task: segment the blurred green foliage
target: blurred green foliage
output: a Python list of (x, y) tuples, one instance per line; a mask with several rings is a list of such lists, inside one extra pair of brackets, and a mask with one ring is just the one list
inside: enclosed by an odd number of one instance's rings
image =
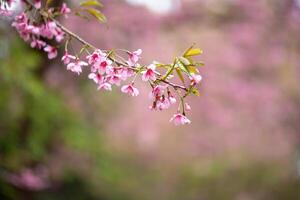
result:
[(38, 68), (41, 63), (41, 59), (37, 53), (28, 49), (23, 42), (18, 40), (11, 43), (10, 48), (10, 54), (1, 62), (0, 77), (0, 88), (1, 92), (0, 99), (0, 107), (1, 111), (0, 115), (1, 121), (0, 127), (1, 133), (0, 147), (1, 151), (2, 167), (6, 167), (16, 169), (24, 164), (36, 161), (43, 159), (48, 150), (55, 141), (55, 137), (59, 137), (63, 138), (64, 135), (70, 133), (76, 135), (76, 132), (83, 131), (82, 125), (72, 114), (54, 92), (47, 88), (41, 79), (38, 75)]
[[(9, 50), (6, 56), (1, 60), (0, 75), (0, 153), (0, 169), (1, 175), (5, 172), (17, 172), (25, 168), (33, 167), (43, 164), (56, 148), (56, 146), (68, 146), (77, 149), (84, 148), (91, 149), (96, 147), (92, 145), (92, 141), (97, 141), (99, 146), (99, 141), (95, 139), (95, 130), (87, 123), (72, 111), (68, 107), (56, 93), (46, 86), (41, 77), (40, 70), (43, 66), (41, 57), (37, 51), (32, 50), (22, 41), (16, 39), (12, 41), (6, 40), (9, 44)], [(5, 182), (1, 182), (0, 187), (0, 198), (3, 194), (3, 199), (13, 198), (16, 191), (8, 186)], [(72, 179), (66, 182), (72, 184), (77, 181)]]
[[(79, 85), (80, 94), (74, 98), (83, 98), (85, 104), (84, 113), (73, 110), (58, 92), (48, 86), (41, 73), (48, 63), (44, 63), (44, 58), (38, 52), (31, 49), (22, 40), (0, 37), (0, 110), (0, 200), (36, 200), (63, 200), (67, 199), (108, 200), (244, 200), (252, 199), (261, 200), (295, 200), (300, 199), (300, 184), (299, 173), (289, 158), (277, 162), (271, 159), (262, 161), (235, 150), (234, 155), (243, 159), (234, 164), (225, 152), (223, 158), (211, 156), (210, 149), (206, 157), (196, 156), (191, 160), (177, 154), (167, 147), (155, 149), (151, 154), (118, 150), (109, 147), (104, 138), (99, 121), (108, 121), (115, 126), (119, 125), (114, 121), (118, 103), (116, 99), (109, 94), (105, 94), (100, 103), (94, 88), (84, 84)], [(14, 186), (5, 180), (2, 175), (7, 172), (17, 173), (26, 168), (34, 168), (41, 165), (50, 171), (49, 181), (51, 185), (47, 190), (34, 191)], [(242, 15), (234, 10), (226, 15), (222, 12), (218, 13), (218, 23), (230, 22), (231, 18), (240, 20), (241, 18), (234, 18), (233, 14)], [(179, 160), (173, 163), (164, 157), (159, 156), (164, 153), (162, 149), (172, 151), (173, 156), (170, 160), (175, 157)], [(192, 23), (192, 18), (188, 18), (181, 24)], [(200, 6), (193, 6), (195, 13), (199, 13)], [(203, 24), (197, 14), (193, 20)], [(274, 144), (271, 148), (278, 151), (278, 147)], [(295, 129), (297, 130), (297, 118), (295, 118)], [(241, 33), (240, 25), (236, 32)], [(221, 85), (226, 85), (221, 78)], [(176, 135), (171, 131), (170, 137)], [(209, 41), (210, 45), (214, 45), (213, 41)], [(224, 61), (233, 59), (226, 57)], [(267, 70), (267, 78), (271, 77)], [(209, 18), (215, 17), (210, 13)], [(76, 84), (81, 81), (76, 79)], [(200, 133), (200, 137), (206, 137)], [(129, 42), (133, 40), (126, 38)], [(191, 16), (189, 11), (187, 16)]]

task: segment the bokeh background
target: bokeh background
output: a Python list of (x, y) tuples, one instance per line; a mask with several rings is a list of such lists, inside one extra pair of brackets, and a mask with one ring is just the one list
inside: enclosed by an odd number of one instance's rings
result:
[(199, 58), (207, 64), (201, 70), (204, 80), (200, 89), (202, 97), (189, 99), (193, 110), (189, 117), (193, 122), (190, 126), (174, 127), (168, 121), (176, 109), (158, 113), (149, 111), (148, 88), (138, 83), (141, 94), (138, 98), (131, 98), (116, 91), (109, 93), (98, 92), (93, 84), (84, 75), (79, 77), (67, 71), (60, 61), (48, 61), (46, 55), (30, 48), (20, 40), (7, 21), (1, 20), (0, 29), (0, 199), (9, 200), (93, 199), (98, 200), (293, 200), (300, 199), (300, 52), (300, 0), (135, 0), (102, 0), (108, 23), (103, 25), (73, 17), (62, 20), (72, 30), (103, 49), (122, 48), (133, 50), (140, 48), (144, 51), (142, 62), (146, 64), (154, 61), (168, 62), (195, 42), (205, 53)]

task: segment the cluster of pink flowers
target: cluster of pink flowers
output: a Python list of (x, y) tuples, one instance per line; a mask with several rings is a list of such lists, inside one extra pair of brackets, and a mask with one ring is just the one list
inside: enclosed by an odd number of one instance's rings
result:
[[(82, 60), (73, 55), (70, 54), (66, 51), (62, 59), (68, 70), (69, 70), (79, 75), (83, 72), (83, 67), (89, 66), (90, 74), (89, 72), (88, 78), (92, 80), (98, 87), (98, 90), (102, 90), (111, 91), (113, 85), (117, 86), (121, 86), (122, 81), (125, 81), (129, 78), (138, 74), (139, 69), (137, 68), (137, 64), (140, 58), (142, 51), (140, 49), (132, 53), (128, 53), (129, 55), (127, 62), (130, 67), (126, 66), (115, 66), (113, 61), (109, 58), (107, 53), (104, 52), (97, 48), (93, 53), (86, 56), (85, 61)], [(172, 94), (167, 84), (164, 85), (158, 84), (152, 88), (152, 90), (149, 95), (149, 97), (153, 102), (149, 109), (153, 110), (165, 110), (177, 102), (176, 98)], [(157, 80), (156, 65), (155, 64), (151, 64), (141, 71), (143, 81), (153, 81)], [(134, 85), (134, 80), (129, 83), (122, 86), (121, 91), (134, 97), (139, 95), (139, 91)], [(185, 114), (176, 113), (170, 121), (176, 125), (189, 124), (190, 120), (186, 118)], [(200, 82), (200, 74), (199, 76), (191, 77), (192, 84)], [(190, 106), (186, 103), (186, 109), (189, 110)]]
[[(138, 64), (142, 53), (141, 48), (133, 52), (126, 51), (129, 57), (120, 62), (113, 59), (111, 52), (104, 51), (97, 49), (91, 53), (86, 49), (89, 54), (82, 59), (84, 50), (75, 56), (68, 52), (68, 44), (69, 40), (65, 41), (65, 53), (61, 59), (68, 70), (79, 75), (83, 72), (83, 68), (88, 68), (89, 71), (88, 78), (94, 82), (97, 86), (98, 90), (102, 90), (111, 91), (113, 86), (120, 87), (122, 92), (134, 97), (139, 95), (139, 91), (135, 86), (135, 81), (138, 75), (141, 75), (142, 81), (150, 83), (152, 90), (149, 95), (152, 102), (150, 109), (157, 111), (166, 110), (178, 102), (172, 93), (171, 89), (178, 94), (178, 98), (180, 97), (179, 107), (177, 113), (169, 120), (176, 125), (188, 124), (192, 122), (185, 116), (186, 111), (190, 110), (190, 106), (184, 103), (184, 98), (176, 91), (178, 88), (168, 82), (172, 77), (172, 73), (168, 72), (165, 78), (156, 70), (158, 65), (152, 64), (145, 66)], [(48, 58), (52, 59), (56, 58), (58, 53), (56, 46), (50, 44), (56, 43), (62, 43), (66, 35), (74, 38), (74, 34), (68, 31), (50, 17), (43, 17), (45, 20), (35, 20), (28, 10), (16, 16), (12, 24), (16, 29), (23, 40), (30, 43), (31, 47), (43, 50), (48, 54)], [(52, 16), (53, 14), (67, 16), (71, 11), (64, 2), (59, 9), (47, 8), (47, 15)], [(200, 74), (189, 73), (190, 85), (189, 87), (192, 88), (199, 84), (202, 79)], [(29, 6), (37, 11), (42, 9), (42, 0), (33, 0)], [(179, 89), (184, 89), (185, 92), (189, 92), (189, 88), (183, 86)], [(87, 43), (83, 42), (87, 48), (94, 48)], [(127, 83), (121, 84), (131, 78), (133, 78)]]
[[(150, 107), (151, 110), (164, 110), (168, 109), (171, 105), (176, 103), (177, 101), (176, 99), (171, 93), (168, 89), (168, 86), (166, 85), (158, 85), (153, 88), (152, 92), (150, 92), (149, 96), (152, 101), (153, 99), (153, 103)], [(165, 94), (166, 92), (167, 89), (167, 94)]]
[[(46, 40), (50, 40), (55, 39), (56, 43), (60, 43), (64, 40), (65, 34), (57, 25), (54, 21), (49, 20), (41, 23), (37, 25), (35, 19), (30, 19), (25, 12), (23, 12), (15, 17), (14, 22), (13, 20), (12, 26), (16, 28), (20, 36), (24, 41), (29, 42), (32, 48), (42, 49), (48, 53), (48, 59), (54, 59), (57, 55), (57, 48), (51, 45), (46, 43)], [(62, 9), (60, 13), (63, 15), (69, 14), (70, 10), (64, 2)], [(37, 9), (41, 8), (41, 0), (34, 0), (34, 4)]]
[[(73, 72), (78, 74), (78, 75), (82, 73), (82, 68), (85, 66), (90, 66), (90, 72), (88, 78), (92, 80), (98, 86), (98, 90), (104, 90), (111, 91), (113, 85), (120, 86), (122, 81), (126, 81), (130, 77), (132, 77), (135, 73), (134, 69), (129, 69), (131, 68), (120, 66), (114, 66), (112, 60), (108, 58), (108, 54), (103, 52), (99, 48), (91, 54), (86, 57), (86, 61), (81, 60), (70, 54), (67, 51), (62, 58), (62, 60), (67, 67), (67, 69)], [(129, 94), (132, 96), (138, 96), (139, 92), (137, 88), (134, 87), (134, 80), (132, 83), (127, 85), (122, 86), (121, 91)], [(135, 57), (133, 63), (132, 61), (133, 66), (136, 64), (140, 57)], [(129, 57), (128, 62), (132, 62), (131, 57)], [(137, 50), (140, 51), (142, 50)]]

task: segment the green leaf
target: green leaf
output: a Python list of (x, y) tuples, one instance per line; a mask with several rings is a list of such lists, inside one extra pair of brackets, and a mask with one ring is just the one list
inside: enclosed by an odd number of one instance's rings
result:
[(191, 64), (190, 60), (184, 57), (179, 57), (178, 59), (180, 60), (182, 64), (186, 66)]
[(199, 48), (193, 48), (193, 46), (188, 49), (186, 51), (183, 56), (185, 57), (189, 57), (199, 55), (203, 53), (203, 51)]
[(87, 11), (87, 12), (93, 16), (98, 20), (101, 22), (106, 22), (107, 20), (104, 14), (98, 10), (93, 8), (89, 8), (85, 10)]
[(199, 90), (193, 87), (192, 89), (191, 87), (191, 93), (195, 94), (194, 95), (199, 97), (200, 96), (200, 92), (198, 91)]
[(205, 63), (203, 62), (198, 62), (194, 64), (196, 67), (201, 67), (205, 66)]
[(182, 82), (184, 84), (185, 83), (184, 78), (179, 68), (176, 68), (176, 71), (179, 78)]
[(75, 12), (75, 15), (82, 18), (86, 20), (90, 20), (89, 19), (88, 17), (84, 15), (79, 12)]
[(156, 67), (161, 68), (167, 68), (168, 69), (172, 67), (170, 64), (162, 64), (158, 63), (160, 64), (156, 64), (155, 63)]
[(176, 65), (177, 67), (178, 68), (182, 71), (189, 75), (191, 74), (188, 68), (187, 69), (187, 65), (180, 59), (177, 59)]
[(92, 6), (103, 7), (103, 6), (99, 1), (95, 0), (87, 0), (85, 1), (81, 3), (80, 2), (80, 6)]
[(198, 73), (199, 73), (199, 70), (195, 67), (197, 66), (191, 65), (187, 66), (186, 66), (188, 70), (190, 73), (195, 73), (193, 74)]

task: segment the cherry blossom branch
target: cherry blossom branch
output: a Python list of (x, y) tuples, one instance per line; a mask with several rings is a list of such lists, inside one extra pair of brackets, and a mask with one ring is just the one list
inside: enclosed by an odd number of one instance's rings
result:
[[(16, 28), (20, 35), (25, 41), (30, 42), (31, 47), (43, 50), (48, 53), (48, 58), (51, 59), (57, 57), (57, 49), (46, 42), (50, 40), (55, 39), (57, 43), (65, 42), (65, 52), (62, 60), (69, 70), (79, 75), (82, 71), (82, 67), (87, 66), (91, 66), (91, 72), (88, 77), (97, 84), (99, 90), (112, 90), (112, 85), (120, 86), (121, 81), (124, 81), (133, 76), (133, 79), (130, 84), (122, 86), (121, 91), (134, 96), (140, 95), (138, 89), (133, 86), (138, 75), (142, 75), (142, 80), (150, 83), (152, 90), (149, 96), (154, 103), (149, 107), (153, 110), (164, 110), (168, 108), (177, 101), (168, 87), (173, 88), (180, 101), (178, 108), (178, 112), (170, 119), (177, 125), (190, 123), (190, 120), (186, 118), (186, 111), (190, 110), (190, 106), (185, 102), (185, 98), (191, 94), (199, 95), (196, 87), (200, 82), (202, 78), (196, 66), (202, 65), (193, 60), (193, 56), (201, 54), (202, 50), (191, 47), (185, 51), (183, 55), (175, 58), (172, 64), (162, 64), (154, 63), (147, 66), (138, 64), (142, 50), (132, 52), (122, 49), (117, 49), (128, 54), (128, 60), (119, 55), (113, 50), (101, 50), (67, 28), (54, 18), (55, 16), (66, 15), (72, 11), (64, 2), (58, 11), (54, 8), (48, 8), (47, 4), (43, 9), (41, 0), (28, 1), (30, 0), (21, 0), (29, 7), (22, 13), (17, 15), (12, 25)], [(68, 53), (68, 48), (72, 38), (83, 45), (78, 54), (71, 48), (74, 52), (75, 56)], [(91, 14), (99, 20), (103, 19), (101, 12), (94, 8), (90, 8), (90, 1), (86, 1), (82, 6), (89, 6), (83, 10)], [(169, 81), (173, 76), (175, 72), (182, 83), (182, 85)], [(167, 70), (164, 75), (155, 70), (158, 66)], [(35, 18), (37, 12), (44, 21), (42, 23)], [(83, 54), (87, 54), (86, 58), (87, 62), (80, 59)], [(184, 75), (188, 77), (189, 85), (187, 86), (186, 81)], [(93, 1), (92, 6), (97, 6), (97, 1)], [(66, 41), (64, 36), (68, 37)], [(93, 51), (91, 54), (89, 48)], [(33, 16), (30, 12), (34, 12)], [(185, 92), (182, 95), (181, 91)]]
[[(49, 16), (50, 19), (56, 23), (58, 27), (62, 29), (62, 30), (70, 36), (74, 38), (84, 45), (85, 45), (96, 50), (97, 48), (88, 42), (81, 38), (81, 37), (74, 33), (64, 26), (59, 22), (55, 19), (53, 17)], [(183, 86), (167, 81), (160, 78), (159, 80), (171, 86), (175, 89), (181, 89), (187, 91), (189, 90)], [(133, 70), (135, 70), (135, 68), (131, 67), (127, 64), (121, 62), (117, 60), (111, 56), (108, 57), (112, 60), (112, 61), (120, 66), (125, 66)], [(162, 77), (162, 75), (158, 72), (155, 73), (160, 77)]]

